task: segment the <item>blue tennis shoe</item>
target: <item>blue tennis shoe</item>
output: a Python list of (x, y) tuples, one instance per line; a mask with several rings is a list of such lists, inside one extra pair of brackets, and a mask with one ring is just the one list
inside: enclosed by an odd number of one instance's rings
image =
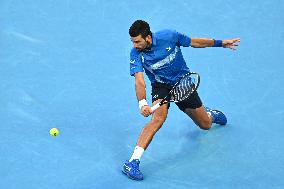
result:
[(143, 180), (143, 175), (140, 171), (139, 168), (140, 161), (137, 159), (132, 160), (131, 162), (127, 161), (124, 164), (122, 170), (122, 172), (128, 176), (130, 178), (134, 180)]
[(207, 107), (205, 107), (206, 112), (209, 112), (211, 115), (213, 119), (212, 122), (218, 124), (222, 125), (226, 125), (227, 121), (227, 119), (225, 115), (225, 114), (218, 110), (213, 110)]

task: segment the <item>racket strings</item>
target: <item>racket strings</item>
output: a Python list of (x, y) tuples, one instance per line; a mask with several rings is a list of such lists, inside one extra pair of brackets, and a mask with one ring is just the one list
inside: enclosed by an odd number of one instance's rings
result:
[(191, 77), (184, 77), (179, 83), (173, 90), (171, 97), (171, 100), (174, 101), (182, 101), (184, 100), (191, 94), (195, 91), (195, 78)]

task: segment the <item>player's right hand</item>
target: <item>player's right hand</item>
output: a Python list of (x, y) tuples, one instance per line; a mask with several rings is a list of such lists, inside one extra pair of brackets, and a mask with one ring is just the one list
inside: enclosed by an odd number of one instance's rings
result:
[(147, 105), (146, 105), (141, 108), (141, 112), (140, 113), (145, 117), (147, 117), (152, 114), (151, 107)]

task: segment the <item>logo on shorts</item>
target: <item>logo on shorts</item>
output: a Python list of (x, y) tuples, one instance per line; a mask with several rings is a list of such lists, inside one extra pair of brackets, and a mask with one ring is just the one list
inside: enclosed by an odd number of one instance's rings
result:
[(160, 96), (156, 94), (156, 95), (153, 96), (153, 99), (155, 99), (159, 97)]

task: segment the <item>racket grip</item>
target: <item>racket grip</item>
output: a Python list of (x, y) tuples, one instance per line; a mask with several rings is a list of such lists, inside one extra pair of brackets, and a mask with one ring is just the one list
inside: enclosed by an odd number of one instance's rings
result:
[(153, 106), (151, 108), (152, 113), (161, 106), (158, 102), (157, 104), (156, 104)]

